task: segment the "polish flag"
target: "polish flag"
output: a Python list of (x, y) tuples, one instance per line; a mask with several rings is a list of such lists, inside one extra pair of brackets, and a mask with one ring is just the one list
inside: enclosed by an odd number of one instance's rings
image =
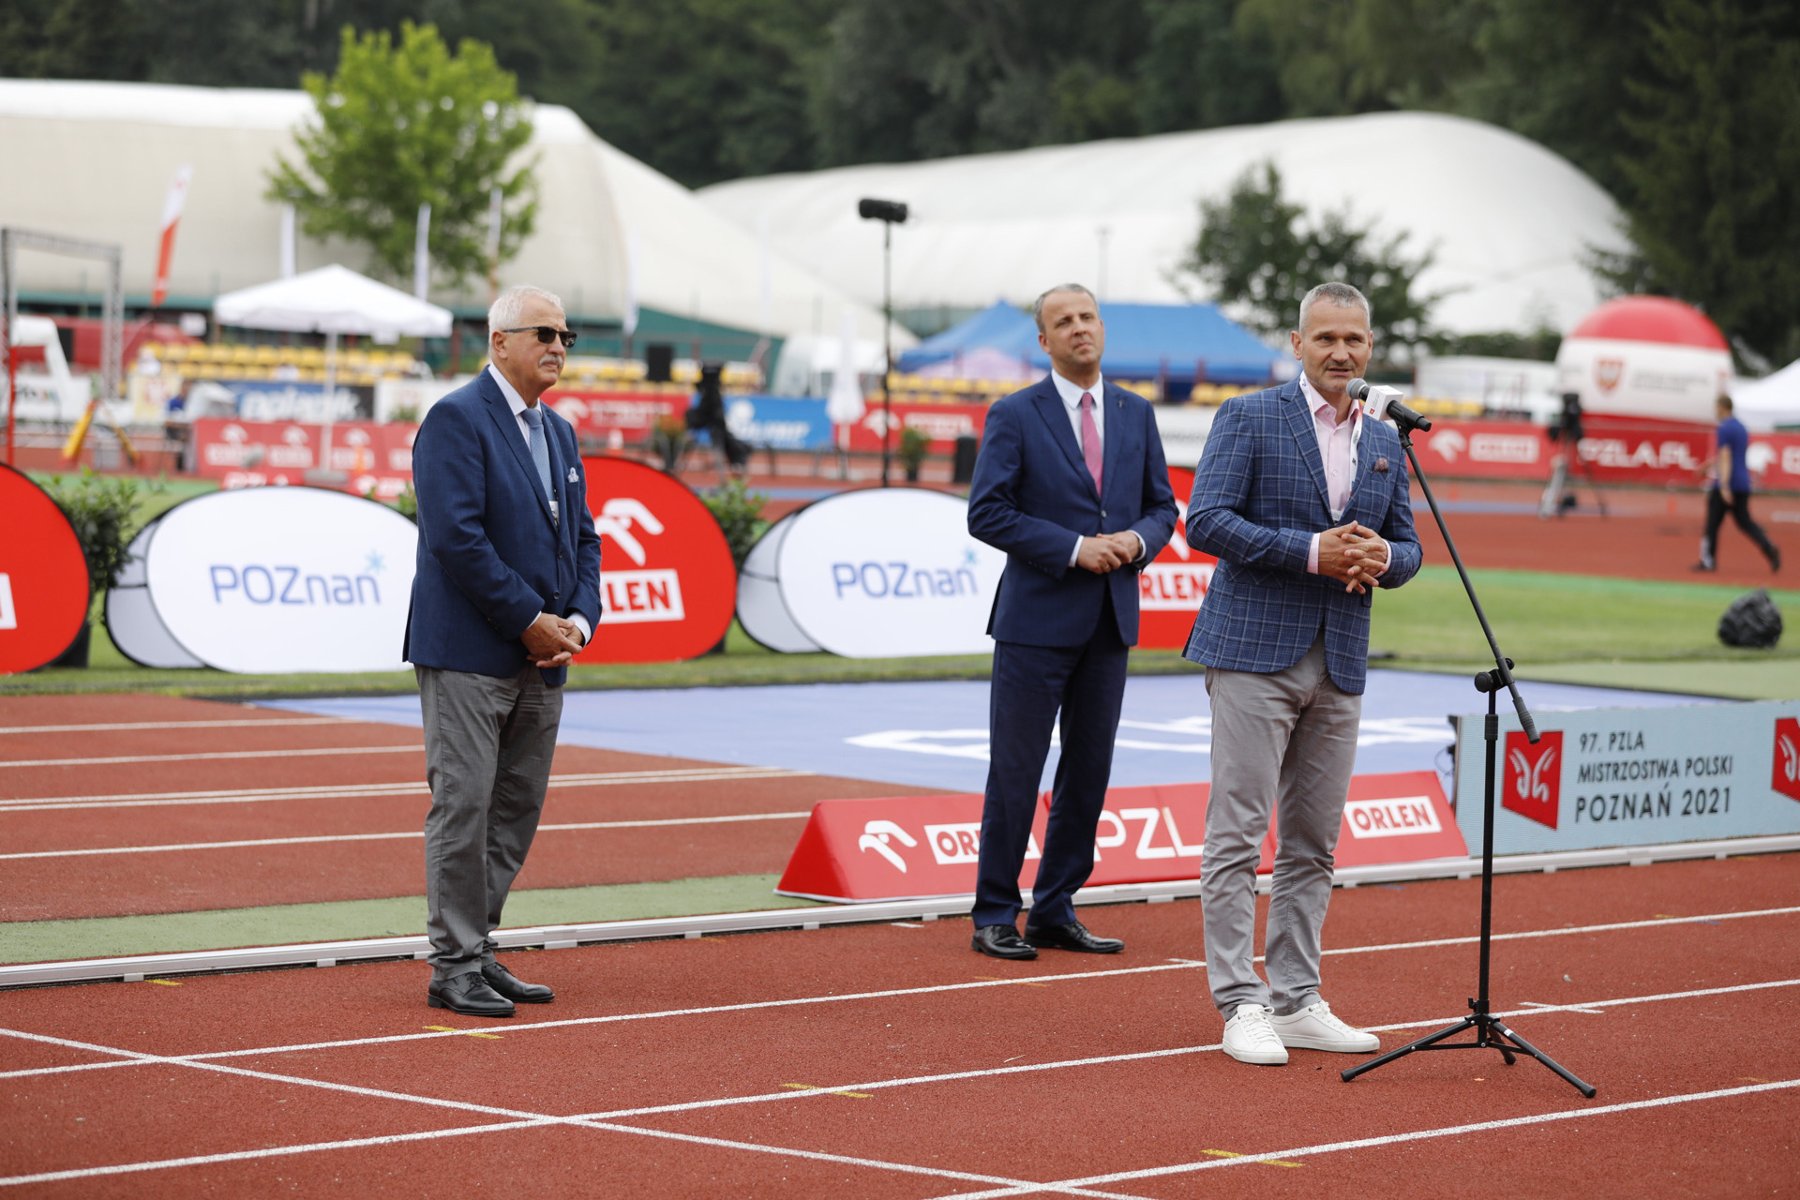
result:
[(154, 279), (151, 308), (159, 308), (167, 297), (168, 280), (177, 224), (182, 213), (192, 172), (191, 166), (183, 165), (177, 169), (166, 198), (162, 218), (158, 262)]

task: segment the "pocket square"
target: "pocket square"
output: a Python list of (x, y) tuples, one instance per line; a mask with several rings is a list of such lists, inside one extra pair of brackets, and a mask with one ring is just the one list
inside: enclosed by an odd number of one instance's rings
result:
[[(578, 474), (576, 469), (572, 467), (568, 469), (567, 482), (572, 484), (578, 482)], [(1385, 460), (1384, 458), (1379, 469), (1386, 470)]]
[(1376, 473), (1387, 473), (1389, 470), (1389, 464), (1388, 459), (1384, 456), (1379, 456), (1375, 462), (1372, 469)]

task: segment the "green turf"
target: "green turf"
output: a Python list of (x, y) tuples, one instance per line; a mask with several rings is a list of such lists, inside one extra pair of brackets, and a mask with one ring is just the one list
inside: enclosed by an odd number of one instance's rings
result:
[[(426, 909), (423, 895), (389, 899), (303, 904), (181, 913), (0, 924), (0, 963), (48, 962), (270, 945), (424, 935)], [(644, 883), (517, 891), (510, 896), (505, 913), (508, 928), (587, 923), (814, 906), (814, 902), (776, 895), (776, 875), (747, 875)]]

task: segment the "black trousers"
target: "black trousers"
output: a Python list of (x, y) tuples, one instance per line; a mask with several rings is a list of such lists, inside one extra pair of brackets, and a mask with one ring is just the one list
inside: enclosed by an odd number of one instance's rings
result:
[(1749, 514), (1749, 495), (1743, 491), (1734, 492), (1728, 505), (1717, 487), (1708, 491), (1706, 524), (1701, 547), (1701, 562), (1709, 568), (1716, 565), (1717, 536), (1728, 511), (1736, 524), (1772, 564), (1776, 563), (1777, 551), (1764, 531)]

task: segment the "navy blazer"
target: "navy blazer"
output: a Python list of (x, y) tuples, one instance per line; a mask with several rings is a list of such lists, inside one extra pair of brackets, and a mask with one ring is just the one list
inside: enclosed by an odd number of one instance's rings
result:
[[(560, 504), (560, 521), (555, 523), (518, 421), (488, 368), (471, 381), (433, 404), (414, 439), (412, 466), (418, 513), (417, 561), (403, 655), (413, 664), (510, 679), (532, 660), (520, 637), (542, 611), (562, 616), (581, 613), (597, 636), (602, 609), (599, 591), (600, 545), (586, 500), (585, 476), (574, 431), (567, 421), (541, 405), (549, 441), (551, 474)], [(559, 687), (566, 679), (566, 667), (543, 670), (545, 683)]]
[(1215, 417), (1196, 474), (1186, 522), (1187, 544), (1220, 559), (1184, 651), (1189, 660), (1224, 669), (1270, 673), (1294, 666), (1323, 632), (1328, 673), (1341, 690), (1358, 695), (1365, 690), (1372, 591), (1350, 594), (1341, 581), (1306, 572), (1312, 534), (1355, 520), (1379, 533), (1390, 545), (1390, 563), (1378, 582), (1383, 589), (1402, 585), (1417, 573), (1423, 559), (1412, 518), (1406, 461), (1395, 429), (1379, 421), (1360, 418), (1356, 471), (1345, 515), (1332, 519), (1313, 417), (1298, 381), (1226, 401)]
[[(986, 631), (998, 640), (1037, 646), (1078, 646), (1094, 635), (1107, 594), (1125, 645), (1137, 643), (1139, 621), (1139, 572), (1167, 544), (1178, 518), (1152, 407), (1144, 398), (1106, 382), (1100, 402), (1104, 404), (1102, 496), (1084, 462), (1067, 410), (1048, 375), (1037, 384), (998, 400), (989, 410), (973, 476), (967, 518), (970, 535), (1008, 554)], [(1132, 569), (1097, 574), (1069, 564), (1078, 537), (1128, 530), (1137, 532), (1147, 552)]]

